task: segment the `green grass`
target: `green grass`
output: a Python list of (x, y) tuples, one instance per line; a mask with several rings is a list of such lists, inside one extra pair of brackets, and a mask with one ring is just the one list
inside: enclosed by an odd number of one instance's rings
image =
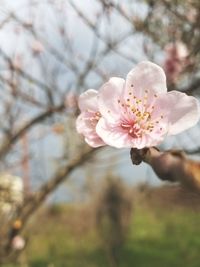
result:
[(137, 212), (132, 225), (128, 243), (127, 244), (124, 251), (123, 257), (126, 261), (120, 266), (127, 267), (135, 266), (142, 267), (155, 267), (160, 266), (165, 267), (180, 267), (178, 266), (187, 267), (187, 266), (194, 267), (200, 267), (200, 256), (199, 252), (200, 246), (200, 229), (198, 223), (200, 220), (200, 214), (187, 210), (173, 210), (175, 211), (167, 210), (151, 211), (139, 209)]
[[(138, 205), (134, 210), (127, 241), (120, 253), (120, 262), (119, 267), (186, 267), (200, 267), (200, 212), (192, 210), (188, 208), (178, 208), (174, 209), (168, 208), (149, 207), (145, 205)], [(105, 267), (110, 266), (102, 244), (95, 229), (87, 216), (79, 215), (78, 211), (75, 219), (71, 219), (76, 212), (71, 208), (66, 207), (52, 216), (47, 216), (41, 215), (37, 217), (28, 231), (30, 236), (29, 244), (26, 250), (22, 256), (22, 261), (27, 261), (29, 265), (20, 265), (20, 266), (43, 267)], [(11, 265), (5, 265), (2, 267), (14, 267)], [(79, 227), (79, 223), (84, 226)], [(87, 225), (87, 218), (88, 220), (88, 228)]]

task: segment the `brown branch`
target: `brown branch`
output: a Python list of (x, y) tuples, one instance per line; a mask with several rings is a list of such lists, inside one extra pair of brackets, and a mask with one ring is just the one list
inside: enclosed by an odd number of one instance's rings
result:
[[(13, 97), (18, 98), (23, 101), (28, 102), (28, 103), (38, 107), (40, 108), (44, 108), (45, 106), (45, 104), (36, 99), (32, 96), (31, 95), (24, 92), (20, 90), (19, 86), (15, 84), (11, 81), (7, 79), (5, 79), (1, 74), (0, 76), (0, 81), (4, 84), (6, 84), (11, 88), (11, 92), (10, 93)], [(5, 89), (5, 86), (4, 87)]]
[(113, 46), (113, 42), (109, 42), (104, 36), (103, 37), (96, 26), (96, 24), (91, 21), (82, 11), (78, 6), (74, 4), (74, 2), (70, 0), (69, 3), (74, 10), (77, 14), (83, 21), (91, 30), (96, 36), (96, 37), (104, 43), (109, 49), (110, 50), (115, 52), (120, 56), (128, 61), (132, 63), (133, 61), (136, 62), (138, 62), (137, 61), (124, 53), (118, 50), (115, 44)]
[(184, 150), (184, 152), (190, 155), (192, 155), (199, 154), (200, 152), (200, 147), (199, 146), (195, 147), (197, 148)]
[(152, 148), (147, 148), (139, 150), (132, 148), (131, 151), (131, 157), (132, 163), (137, 165), (141, 163), (142, 161), (148, 164), (152, 167), (154, 171), (161, 180), (173, 182), (179, 182), (183, 185), (197, 192), (200, 192), (200, 163), (187, 158), (183, 152), (179, 151), (172, 151), (174, 150), (163, 152), (159, 151), (156, 147), (150, 147)]
[(36, 124), (44, 120), (53, 114), (53, 113), (60, 112), (66, 107), (64, 106), (66, 105), (62, 104), (56, 107), (52, 107), (40, 114), (35, 117), (29, 121), (16, 132), (6, 137), (1, 147), (0, 148), (0, 158), (4, 156), (8, 153), (11, 148), (13, 144), (15, 144), (22, 135), (28, 130)]
[(88, 148), (87, 150), (83, 149), (83, 151), (73, 160), (69, 163), (66, 163), (66, 165), (60, 169), (58, 171), (55, 175), (44, 184), (41, 187), (35, 194), (26, 201), (25, 200), (25, 204), (19, 212), (19, 219), (23, 222), (23, 226), (26, 223), (29, 218), (41, 205), (45, 200), (47, 196), (51, 193), (65, 180), (69, 177), (69, 176), (76, 168), (81, 166), (94, 156), (94, 155), (98, 150), (99, 149), (94, 149)]
[(25, 71), (25, 70), (17, 68), (17, 70), (13, 63), (10, 57), (0, 48), (0, 55), (8, 64), (11, 70), (14, 70), (21, 75), (21, 77), (30, 82), (31, 82), (40, 88), (45, 90), (48, 91), (52, 91), (52, 88), (48, 87), (46, 84), (39, 80), (34, 77)]

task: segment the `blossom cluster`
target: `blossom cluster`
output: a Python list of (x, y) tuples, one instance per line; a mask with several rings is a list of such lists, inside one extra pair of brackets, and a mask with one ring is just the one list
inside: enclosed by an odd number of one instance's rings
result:
[(23, 183), (21, 177), (15, 176), (5, 173), (4, 173), (0, 175), (0, 215), (1, 213), (5, 214), (9, 214), (13, 211), (23, 203), (23, 190), (24, 192)]
[(175, 135), (195, 125), (198, 121), (200, 117), (200, 108), (198, 100), (192, 96), (188, 96), (184, 93), (177, 91), (173, 91), (167, 92), (166, 75), (161, 67), (149, 61), (144, 61), (140, 63), (129, 72), (125, 80), (117, 77), (113, 77), (98, 90), (90, 89), (80, 95), (78, 104), (81, 112), (76, 121), (76, 126), (78, 133), (82, 134), (89, 145), (93, 147), (97, 147), (107, 145), (118, 148), (136, 148), (140, 149), (147, 147), (155, 146), (161, 143), (167, 135)]

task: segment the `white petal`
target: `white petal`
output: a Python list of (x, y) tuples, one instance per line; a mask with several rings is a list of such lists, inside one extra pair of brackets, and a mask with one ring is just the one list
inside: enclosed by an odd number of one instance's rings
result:
[(196, 98), (192, 96), (188, 96), (184, 93), (183, 93), (176, 91), (172, 91), (160, 97), (159, 97), (155, 104), (157, 106), (158, 104), (168, 117), (169, 128), (168, 135), (174, 135), (179, 133), (193, 126), (199, 121), (200, 117), (200, 109), (199, 102)]
[(97, 91), (93, 89), (90, 89), (86, 91), (79, 96), (79, 99), (78, 104), (81, 111), (84, 111), (88, 109), (92, 111), (98, 111), (97, 97), (98, 93)]
[(120, 78), (114, 77), (113, 77), (106, 83), (100, 88), (99, 93), (98, 103), (99, 105), (99, 110), (102, 116), (106, 118), (108, 120), (112, 122), (112, 121), (116, 121), (120, 116), (120, 110), (118, 101), (121, 97), (123, 90), (125, 82), (125, 80)]
[(128, 97), (129, 93), (133, 94), (134, 95), (139, 98), (144, 96), (146, 91), (150, 92), (153, 91), (153, 93), (163, 93), (167, 92), (166, 81), (166, 76), (162, 68), (155, 64), (151, 62), (147, 61), (144, 61), (140, 63), (129, 72), (126, 79), (125, 92), (125, 97)]
[(95, 147), (105, 146), (106, 144), (101, 140), (102, 139), (97, 136), (98, 137), (94, 138), (85, 137), (85, 142), (92, 147), (97, 148)]
[(129, 142), (127, 133), (121, 131), (118, 126), (112, 126), (103, 118), (101, 118), (97, 124), (96, 129), (97, 134), (99, 135), (106, 144), (117, 148), (131, 147), (131, 143)]

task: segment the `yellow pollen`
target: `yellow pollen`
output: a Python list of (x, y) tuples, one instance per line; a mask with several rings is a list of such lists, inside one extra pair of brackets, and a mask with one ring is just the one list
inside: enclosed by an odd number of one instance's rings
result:
[(150, 118), (151, 116), (149, 112), (144, 112), (144, 116), (147, 116), (147, 118)]
[(142, 116), (141, 115), (141, 112), (137, 112), (136, 115), (138, 117)]
[(95, 115), (97, 116), (101, 116), (100, 112), (96, 112)]

